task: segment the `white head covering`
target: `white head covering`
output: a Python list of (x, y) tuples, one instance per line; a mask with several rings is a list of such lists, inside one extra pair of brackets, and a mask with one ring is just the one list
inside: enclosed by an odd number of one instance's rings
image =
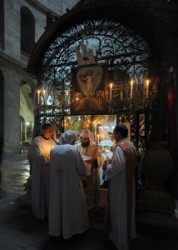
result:
[(94, 140), (94, 136), (92, 132), (90, 130), (86, 129), (85, 129), (81, 131), (80, 136), (81, 137), (89, 138), (90, 145), (93, 144)]
[(71, 144), (78, 139), (77, 138), (77, 137), (74, 131), (72, 130), (68, 130), (62, 134), (60, 138), (59, 144)]

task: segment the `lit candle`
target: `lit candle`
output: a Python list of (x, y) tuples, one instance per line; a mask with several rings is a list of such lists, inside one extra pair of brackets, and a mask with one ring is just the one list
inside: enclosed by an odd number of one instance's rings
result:
[(146, 83), (146, 96), (148, 99), (149, 95), (149, 80), (147, 80)]
[(132, 80), (131, 79), (130, 86), (130, 98), (134, 97), (133, 96), (133, 85), (134, 81)]
[(40, 90), (37, 90), (37, 104), (40, 104)]
[(79, 97), (76, 97), (75, 100), (77, 104), (79, 101)]
[(120, 100), (123, 100), (123, 90), (121, 88), (120, 93)]
[(66, 90), (65, 93), (65, 98), (66, 96), (65, 101), (67, 106), (68, 106), (68, 102), (69, 90)]
[(110, 86), (110, 102), (112, 99), (112, 93), (113, 83), (110, 83), (109, 88)]
[(97, 141), (99, 145), (99, 133), (97, 136)]
[(97, 134), (96, 130), (97, 126), (97, 122), (95, 121), (93, 122), (94, 126), (94, 130), (95, 142), (97, 139)]

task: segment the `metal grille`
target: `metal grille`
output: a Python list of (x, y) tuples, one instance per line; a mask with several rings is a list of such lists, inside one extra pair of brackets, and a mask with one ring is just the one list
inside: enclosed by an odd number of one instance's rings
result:
[[(42, 61), (42, 66), (41, 75), (39, 76), (37, 89), (41, 91), (41, 95), (36, 97), (35, 113), (37, 122), (41, 123), (45, 121), (52, 121), (62, 126), (63, 120), (61, 117), (68, 115), (72, 115), (71, 108), (72, 74), (76, 67), (80, 65), (88, 65), (93, 64), (106, 65), (109, 73), (109, 78), (115, 81), (115, 86), (113, 90), (113, 101), (109, 103), (108, 114), (118, 114), (118, 117), (127, 117), (128, 120), (133, 123), (133, 129), (132, 138), (138, 146), (145, 147), (140, 144), (144, 144), (145, 138), (138, 133), (139, 125), (135, 127), (135, 115), (140, 109), (144, 115), (144, 110), (151, 107), (149, 102), (142, 102), (143, 91), (140, 87), (139, 95), (135, 97), (134, 101), (130, 101), (126, 98), (120, 103), (118, 96), (118, 92), (123, 86), (126, 97), (128, 96), (128, 79), (135, 79), (138, 86), (142, 84), (145, 76), (152, 74), (152, 81), (155, 74), (152, 70), (151, 60), (152, 56), (147, 44), (141, 36), (127, 27), (113, 20), (105, 19), (96, 19), (94, 20), (87, 20), (77, 24), (62, 33), (59, 32), (58, 36), (49, 46), (44, 54)], [(86, 47), (90, 53), (87, 54)]]
[[(93, 58), (92, 63), (102, 64), (107, 65), (108, 70), (111, 78), (115, 77), (116, 78), (116, 89), (120, 89), (117, 80), (118, 79), (122, 78), (126, 93), (128, 90), (128, 84), (125, 80), (129, 78), (136, 78), (138, 84), (142, 82), (145, 75), (149, 74), (150, 54), (149, 48), (142, 38), (132, 30), (127, 28), (121, 24), (111, 20), (102, 19), (100, 20), (89, 20), (74, 26), (58, 36), (55, 41), (53, 41), (45, 53), (42, 63), (42, 70), (38, 87), (39, 88), (47, 90), (46, 94), (41, 103), (40, 110), (38, 106), (37, 112), (44, 113), (47, 115), (50, 113), (60, 115), (71, 114), (70, 105), (71, 102), (70, 97), (72, 86), (72, 71), (80, 64), (90, 64), (91, 58), (85, 55), (85, 50), (82, 55), (78, 56), (79, 48), (82, 44), (86, 45), (89, 50), (93, 52)], [(65, 104), (64, 96), (67, 90), (68, 92), (69, 90), (68, 103), (67, 107)], [(118, 112), (116, 107), (120, 103), (118, 103), (108, 112)], [(125, 107), (129, 105), (124, 102)], [(48, 103), (48, 107), (44, 106)]]

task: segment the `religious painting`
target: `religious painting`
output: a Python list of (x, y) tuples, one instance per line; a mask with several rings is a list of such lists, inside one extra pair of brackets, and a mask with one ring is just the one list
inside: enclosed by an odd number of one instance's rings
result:
[(106, 80), (107, 76), (106, 71), (106, 67), (102, 65), (101, 65), (93, 64), (95, 65), (91, 65), (81, 66), (75, 69), (73, 73), (72, 86), (72, 103), (71, 108), (72, 114), (103, 114), (107, 112), (107, 97), (108, 93), (106, 85)]

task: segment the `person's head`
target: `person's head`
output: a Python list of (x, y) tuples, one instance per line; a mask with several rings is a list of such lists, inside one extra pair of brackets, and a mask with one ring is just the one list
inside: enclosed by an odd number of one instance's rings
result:
[(72, 130), (68, 130), (62, 134), (60, 138), (59, 144), (63, 145), (64, 144), (69, 144), (74, 145), (74, 144), (77, 139), (77, 137), (74, 131)]
[(42, 124), (41, 130), (42, 132), (42, 136), (46, 139), (50, 139), (52, 137), (53, 131), (51, 124), (47, 123), (43, 123), (45, 124)]
[(91, 144), (92, 144), (93, 140), (93, 133), (88, 130), (89, 129), (85, 129), (81, 131), (80, 136), (80, 140), (82, 147), (86, 148), (87, 147)]
[(114, 129), (113, 132), (113, 136), (116, 141), (116, 142), (124, 138), (127, 138), (128, 134), (128, 130), (126, 126), (122, 124), (117, 124)]

